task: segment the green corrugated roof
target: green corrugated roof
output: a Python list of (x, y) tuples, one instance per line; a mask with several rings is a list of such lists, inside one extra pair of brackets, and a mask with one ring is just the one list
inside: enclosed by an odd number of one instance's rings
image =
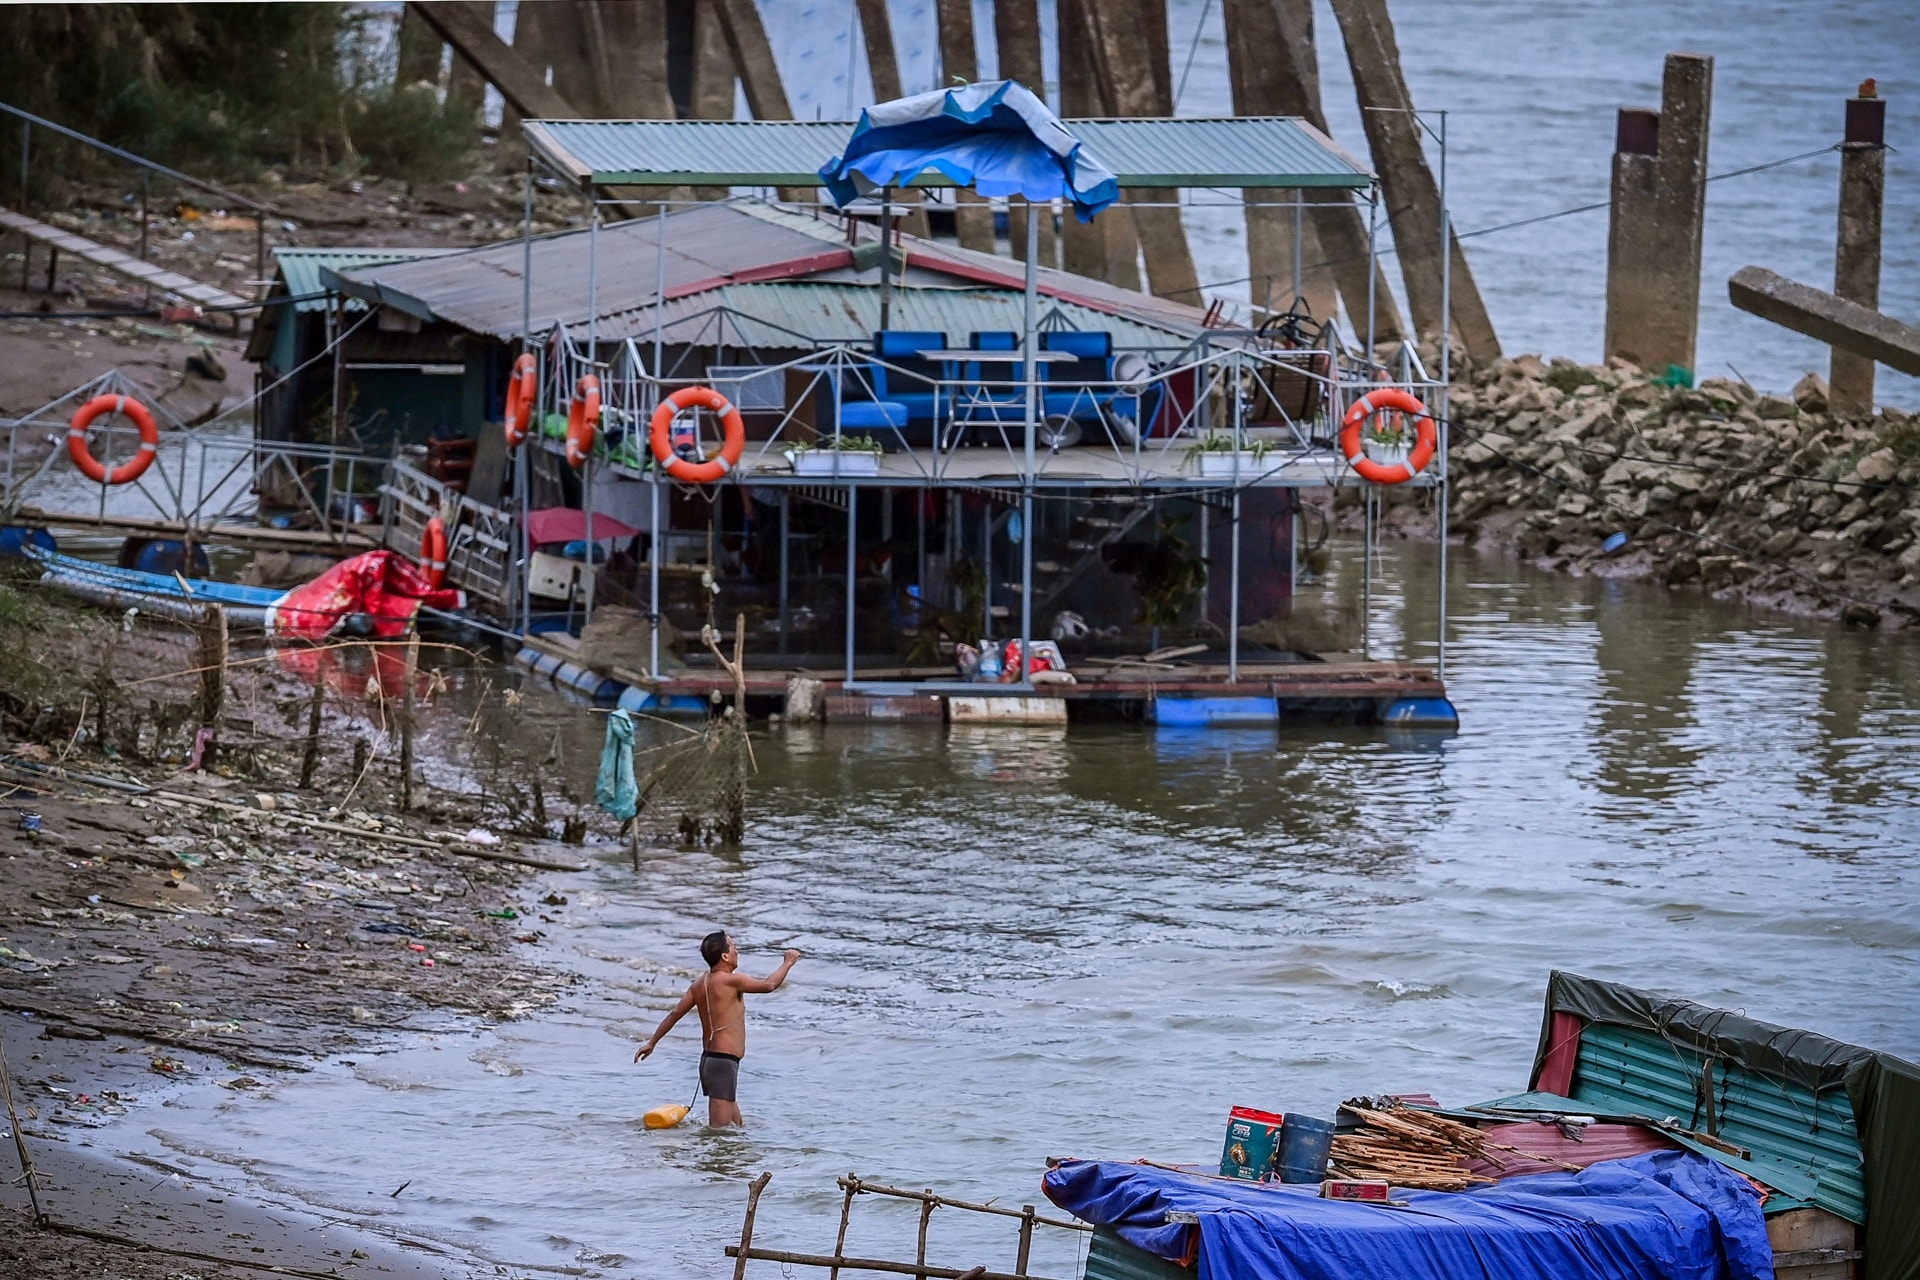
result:
[[(667, 302), (663, 338), (671, 342), (711, 343), (715, 341), (767, 349), (798, 348), (838, 343), (866, 343), (880, 326), (879, 289), (872, 283), (797, 281), (732, 284)], [(942, 331), (952, 345), (963, 348), (974, 331), (1019, 331), (1023, 323), (1023, 296), (1017, 291), (988, 288), (893, 287), (888, 326), (895, 330)], [(1062, 300), (1042, 298), (1039, 307), (1040, 322), (1068, 328), (1111, 331), (1115, 348), (1162, 350), (1182, 347), (1201, 330), (1158, 326)], [(654, 311), (651, 306), (602, 318), (597, 328), (598, 340), (647, 339), (653, 335)]]
[[(461, 252), (456, 248), (297, 248), (277, 247), (272, 251), (288, 296), (299, 298), (328, 292), (321, 276), (322, 269), (344, 270), (355, 267), (384, 265)], [(323, 298), (292, 304), (295, 311), (322, 310), (327, 304)], [(346, 303), (350, 309), (359, 309), (363, 304), (353, 298)]]
[[(1696, 1150), (1746, 1172), (1795, 1199), (1807, 1201), (1856, 1223), (1865, 1222), (1864, 1159), (1851, 1102), (1844, 1087), (1816, 1093), (1796, 1083), (1769, 1078), (1723, 1059), (1715, 1059), (1716, 1137), (1751, 1152), (1751, 1160), (1728, 1159), (1724, 1153), (1688, 1142)], [(1706, 1128), (1698, 1089), (1705, 1056), (1648, 1030), (1591, 1022), (1582, 1031), (1571, 1096), (1581, 1104), (1612, 1112), (1677, 1118), (1683, 1127)]]
[[(554, 170), (584, 187), (682, 185), (819, 187), (818, 168), (843, 151), (854, 127), (852, 122), (722, 121), (548, 121), (528, 121), (524, 131), (536, 154)], [(1128, 188), (1365, 188), (1374, 180), (1367, 168), (1304, 120), (1292, 117), (1066, 120), (1063, 124)], [(917, 187), (953, 185), (931, 171), (910, 184)]]

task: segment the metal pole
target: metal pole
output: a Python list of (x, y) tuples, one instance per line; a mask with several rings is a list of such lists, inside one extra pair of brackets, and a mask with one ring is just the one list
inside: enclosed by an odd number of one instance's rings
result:
[[(600, 215), (598, 196), (595, 191), (590, 213), (588, 303), (586, 358), (589, 371), (597, 378), (597, 252)], [(587, 587), (584, 609), (583, 629), (592, 623), (594, 590), (597, 578), (594, 562), (595, 549), (592, 492), (593, 458), (589, 449), (582, 461), (583, 519), (586, 544)], [(593, 433), (597, 438), (599, 423), (590, 425)]]
[(1363, 587), (1362, 640), (1363, 658), (1370, 658), (1370, 621), (1374, 531), (1373, 522), (1374, 486), (1365, 482), (1363, 492)]
[(855, 614), (857, 523), (857, 486), (848, 483), (847, 522), (845, 636), (845, 683), (850, 684), (855, 680)]
[(660, 469), (656, 466), (649, 469), (651, 487), (649, 567), (650, 675), (657, 681), (660, 677), (661, 579), (661, 558), (664, 553), (661, 526), (662, 486), (660, 480)]
[(1037, 379), (1037, 283), (1038, 221), (1029, 210), (1024, 278), (1023, 317), (1024, 330), (1023, 373), (1025, 384), (1025, 429), (1023, 486), (1021, 508), (1022, 534), (1021, 661), (1020, 684), (1030, 684), (1032, 668), (1032, 581), (1034, 529), (1033, 524), (1033, 494), (1039, 402)]
[(1450, 490), (1448, 437), (1449, 425), (1451, 322), (1450, 297), (1450, 215), (1447, 203), (1447, 113), (1441, 110), (1439, 136), (1439, 191), (1441, 223), (1442, 313), (1448, 319), (1443, 331), (1439, 357), (1440, 383), (1436, 397), (1439, 429), (1438, 483), (1439, 563), (1437, 590), (1436, 674), (1441, 681), (1445, 679), (1449, 553), (1448, 549)]
[[(523, 637), (531, 631), (530, 541), (526, 524), (530, 490), (531, 444), (523, 440), (514, 457), (514, 504), (517, 516), (515, 546), (520, 583), (521, 624)], [(529, 157), (523, 180), (522, 353), (532, 353), (531, 250), (531, 228), (533, 219), (534, 177), (533, 160)], [(543, 438), (543, 432), (537, 421), (540, 410), (538, 389), (528, 412), (536, 421), (529, 424), (529, 435), (535, 440)]]
[(659, 207), (656, 231), (656, 278), (653, 373), (656, 383), (655, 391), (656, 403), (663, 390), (658, 381), (664, 377), (664, 310), (666, 282), (666, 253), (665, 249), (667, 206), (663, 201)]
[(779, 498), (779, 581), (778, 588), (779, 652), (784, 655), (788, 652), (789, 635), (790, 527), (790, 495), (783, 488)]
[(1301, 192), (1297, 189), (1294, 193), (1293, 279), (1293, 294), (1295, 301), (1303, 296), (1303, 250), (1302, 239), (1304, 232), (1304, 212)]
[(882, 202), (879, 217), (880, 243), (880, 328), (883, 333), (889, 328), (890, 313), (891, 273), (890, 249), (891, 219), (890, 207), (891, 187), (883, 187), (881, 194)]
[(1240, 564), (1242, 489), (1236, 486), (1232, 492), (1230, 522), (1230, 590), (1229, 613), (1229, 683), (1237, 683), (1239, 678), (1238, 651), (1238, 640), (1240, 609)]

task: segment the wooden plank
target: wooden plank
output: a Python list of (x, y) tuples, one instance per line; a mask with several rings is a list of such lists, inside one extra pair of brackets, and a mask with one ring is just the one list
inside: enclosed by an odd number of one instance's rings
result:
[(119, 249), (99, 243), (5, 208), (0, 208), (0, 226), (96, 265), (204, 306), (223, 308), (243, 308), (248, 305), (245, 299), (142, 260)]
[[(1379, 171), (1414, 325), (1422, 339), (1438, 343), (1449, 330), (1442, 312), (1441, 215), (1438, 186), (1424, 152), (1421, 127), (1412, 114), (1413, 102), (1402, 71), (1386, 0), (1332, 0), (1343, 36), (1372, 156)], [(1500, 357), (1499, 342), (1456, 233), (1449, 242), (1452, 331), (1457, 332), (1470, 360), (1482, 366)]]
[(1867, 307), (1786, 278), (1758, 266), (1746, 266), (1728, 280), (1729, 299), (1735, 307), (1836, 347), (1877, 361), (1903, 373), (1920, 375), (1920, 329)]
[(508, 105), (525, 118), (546, 119), (578, 119), (591, 118), (574, 108), (558, 91), (545, 83), (544, 68), (536, 68), (523, 52), (505, 43), (467, 6), (454, 0), (444, 3), (428, 3), (423, 0), (410, 0), (409, 11), (418, 13), (460, 55), (501, 92)]

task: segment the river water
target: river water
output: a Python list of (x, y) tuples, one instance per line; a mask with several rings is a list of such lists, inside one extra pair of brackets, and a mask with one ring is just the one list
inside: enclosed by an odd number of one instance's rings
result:
[[(548, 1014), (485, 1032), (415, 1035), (276, 1085), (271, 1100), (202, 1089), (143, 1122), (178, 1150), (240, 1165), (273, 1188), (529, 1269), (559, 1267), (612, 1276), (725, 1276), (750, 1174), (773, 1171), (759, 1238), (768, 1246), (827, 1252), (839, 1210), (832, 1179), (844, 1173), (1014, 1204), (1033, 1202), (1047, 1155), (1214, 1160), (1230, 1105), (1323, 1113), (1358, 1092), (1426, 1090), (1465, 1103), (1525, 1087), (1547, 974), (1557, 967), (1623, 980), (1919, 1058), (1920, 838), (1920, 646), (1628, 584), (1547, 576), (1505, 560), (1455, 556), (1448, 673), (1464, 727), (1449, 738), (1396, 740), (1376, 730), (1302, 727), (1176, 736), (1126, 728), (971, 732), (937, 726), (771, 728), (759, 737), (746, 850), (651, 855), (637, 878), (609, 849), (590, 873), (562, 878), (544, 949), (592, 981)], [(742, 1133), (643, 1132), (639, 1113), (690, 1093), (699, 1038), (682, 1028), (643, 1066), (630, 1053), (690, 976), (699, 937), (715, 926), (736, 931), (748, 971), (765, 972), (788, 944), (807, 952), (786, 989), (753, 1004)], [(1370, 627), (1379, 651), (1432, 658), (1434, 548), (1398, 545), (1383, 554)], [(1012, 1229), (945, 1210), (934, 1218), (932, 1258), (961, 1266), (1012, 1262)], [(850, 1247), (911, 1257), (912, 1212), (864, 1200)], [(546, 695), (534, 700), (540, 731), (559, 730), (584, 776), (603, 720)], [(1039, 1275), (1073, 1275), (1075, 1243), (1043, 1236)], [(1350, 554), (1339, 558), (1329, 592), (1354, 590)]]

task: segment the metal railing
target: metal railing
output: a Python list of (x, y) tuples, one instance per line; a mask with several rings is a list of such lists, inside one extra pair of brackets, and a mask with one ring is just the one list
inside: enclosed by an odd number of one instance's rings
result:
[(33, 130), (37, 127), (136, 167), (141, 172), (139, 258), (145, 262), (148, 253), (150, 181), (152, 175), (217, 196), (228, 204), (254, 211), (256, 276), (263, 279), (266, 273), (265, 222), (267, 216), (277, 212), (272, 206), (186, 174), (1, 101), (0, 112), (20, 121), (21, 150), (18, 183), (21, 207), (24, 212), (29, 196)]

